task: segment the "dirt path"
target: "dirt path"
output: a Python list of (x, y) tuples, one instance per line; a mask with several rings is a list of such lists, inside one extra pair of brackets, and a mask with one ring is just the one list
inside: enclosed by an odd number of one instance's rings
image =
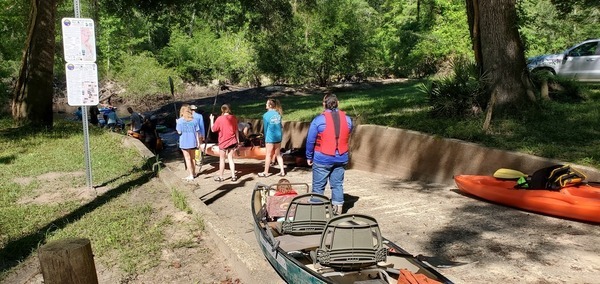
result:
[[(456, 283), (494, 283), (500, 281), (504, 283), (599, 283), (600, 261), (600, 230), (594, 225), (544, 216), (488, 203), (460, 194), (454, 185), (429, 184), (403, 180), (356, 170), (347, 170), (345, 184), (345, 211), (362, 213), (374, 216), (381, 225), (384, 236), (414, 254), (443, 257), (451, 260), (468, 262), (470, 264), (439, 270)], [(252, 189), (257, 181), (268, 184), (277, 182), (278, 177), (259, 178), (255, 173), (261, 170), (260, 161), (247, 160), (237, 166), (239, 179), (236, 183), (228, 181), (217, 183), (212, 180), (216, 165), (216, 159), (205, 165), (203, 174), (194, 183), (186, 185), (222, 220), (221, 226), (230, 226), (240, 239), (250, 245), (264, 262), (253, 233), (249, 202)], [(292, 182), (310, 182), (311, 172), (306, 168), (290, 169), (287, 178)], [(181, 162), (177, 161), (170, 164), (176, 175), (185, 176)], [(276, 275), (271, 279), (265, 279), (265, 283), (281, 283)]]

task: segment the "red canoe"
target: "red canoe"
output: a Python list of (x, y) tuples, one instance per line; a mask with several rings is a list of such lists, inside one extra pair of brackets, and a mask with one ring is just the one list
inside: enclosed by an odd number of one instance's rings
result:
[[(243, 146), (237, 148), (234, 152), (234, 159), (253, 159), (264, 160), (266, 155), (266, 148), (257, 146)], [(218, 146), (214, 143), (207, 143), (206, 147), (205, 144), (201, 144), (199, 148), (203, 151), (206, 148), (206, 154), (212, 156), (219, 157), (219, 150)], [(198, 157), (200, 155), (195, 155)]]
[(463, 175), (457, 175), (454, 179), (459, 189), (464, 192), (481, 198), (490, 201), (509, 206), (554, 216), (583, 221), (596, 223), (600, 223), (600, 187), (595, 187), (587, 185), (570, 186), (557, 190), (533, 189), (515, 189), (516, 181), (499, 179), (491, 176)]

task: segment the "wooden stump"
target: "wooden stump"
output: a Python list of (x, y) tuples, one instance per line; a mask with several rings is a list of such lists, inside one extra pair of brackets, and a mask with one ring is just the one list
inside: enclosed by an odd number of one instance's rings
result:
[(48, 243), (40, 248), (38, 252), (43, 278), (45, 284), (98, 284), (91, 244), (88, 239), (78, 238), (69, 238)]

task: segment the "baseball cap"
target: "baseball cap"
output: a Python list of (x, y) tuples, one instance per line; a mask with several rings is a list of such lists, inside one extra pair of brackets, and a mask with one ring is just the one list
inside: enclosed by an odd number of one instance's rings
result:
[(190, 109), (194, 110), (198, 108), (194, 105), (190, 105)]

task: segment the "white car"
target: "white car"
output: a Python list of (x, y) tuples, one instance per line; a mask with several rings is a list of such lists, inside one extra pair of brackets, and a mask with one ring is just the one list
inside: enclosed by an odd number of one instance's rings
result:
[(590, 39), (582, 42), (568, 49), (564, 52), (559, 54), (545, 55), (535, 57), (528, 60), (528, 69), (532, 72), (550, 72), (554, 75), (560, 76), (583, 82), (595, 82), (600, 83), (600, 39)]

